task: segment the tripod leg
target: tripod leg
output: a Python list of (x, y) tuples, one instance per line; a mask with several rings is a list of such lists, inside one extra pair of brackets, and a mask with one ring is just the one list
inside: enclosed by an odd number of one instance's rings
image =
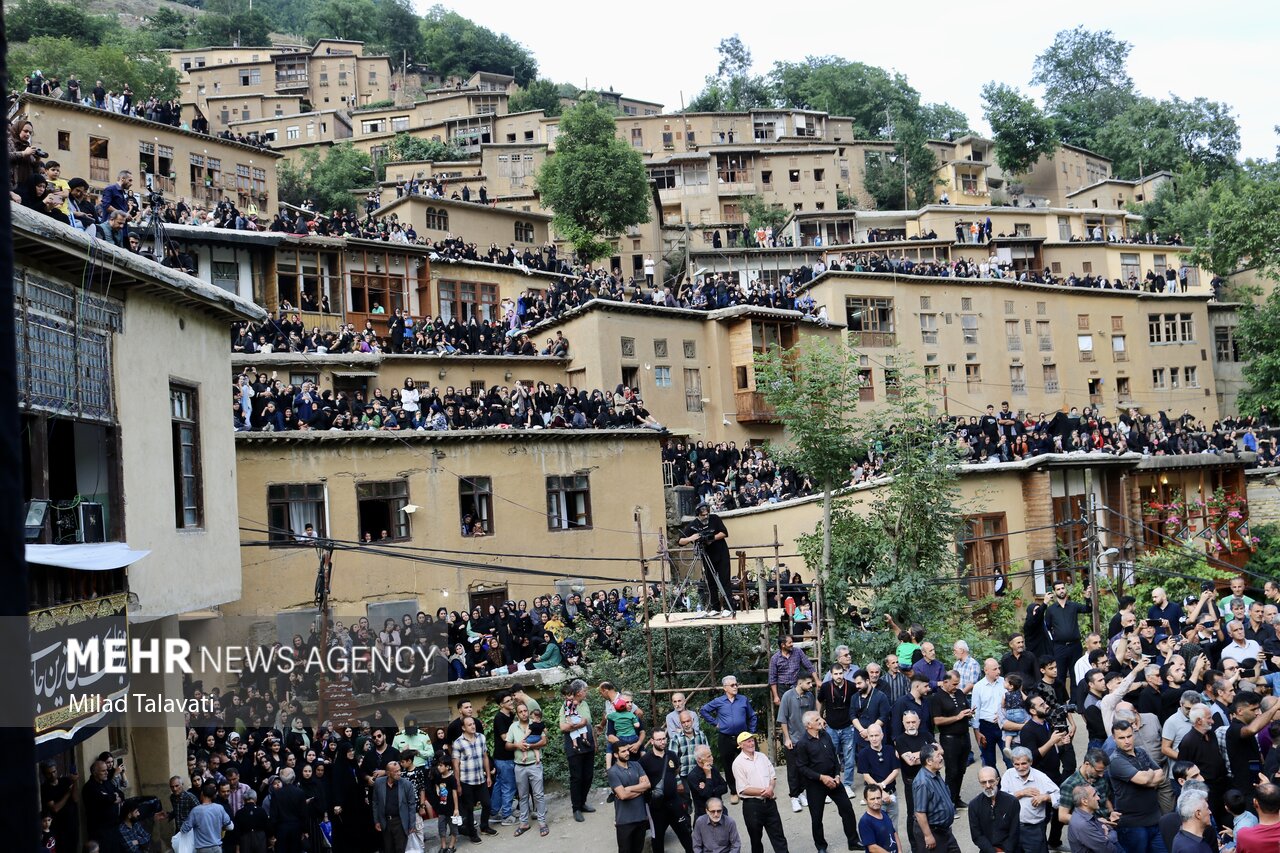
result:
[(709, 574), (719, 592), (724, 608), (736, 615), (736, 608), (732, 599), (728, 594), (720, 577), (718, 570), (707, 553), (704, 550), (701, 555), (703, 561), (705, 573)]

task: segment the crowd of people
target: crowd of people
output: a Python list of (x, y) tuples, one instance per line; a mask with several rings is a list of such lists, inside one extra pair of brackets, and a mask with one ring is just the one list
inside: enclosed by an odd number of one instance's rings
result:
[(1011, 462), (1051, 453), (1096, 452), (1119, 455), (1133, 452), (1149, 455), (1223, 454), (1244, 451), (1258, 453), (1258, 465), (1270, 468), (1276, 460), (1274, 431), (1265, 406), (1258, 417), (1224, 418), (1209, 426), (1186, 411), (1174, 419), (1162, 410), (1153, 415), (1130, 408), (1113, 421), (1095, 407), (1031, 415), (1031, 411), (1013, 410), (1006, 400), (998, 410), (990, 404), (983, 415), (940, 417), (939, 426), (951, 435), (969, 463)]
[[(1048, 266), (1041, 270), (1015, 267), (1012, 261), (1002, 259), (995, 253), (977, 260), (971, 257), (927, 261), (908, 258), (904, 250), (879, 252), (875, 251), (846, 252), (825, 262), (817, 261), (814, 266), (815, 275), (827, 270), (838, 271), (871, 272), (946, 278), (992, 279), (1070, 287), (1156, 293), (1187, 293), (1189, 286), (1190, 268), (1184, 264), (1177, 269), (1170, 267), (1161, 274), (1150, 268), (1141, 279), (1135, 271), (1124, 278), (1109, 279), (1105, 276), (1089, 274), (1081, 276), (1072, 271), (1065, 275), (1054, 273)], [(1216, 296), (1221, 288), (1221, 282), (1215, 278), (1211, 285)]]
[[(1175, 601), (1157, 587), (1143, 603), (1126, 596), (1104, 632), (1088, 632), (1089, 592), (1078, 602), (1061, 581), (1026, 610), (1022, 631), (1009, 636), (1004, 657), (977, 660), (964, 639), (954, 641), (948, 667), (923, 626), (889, 624), (900, 644), (885, 658), (855, 662), (848, 646), (837, 646), (820, 668), (785, 630), (768, 662), (768, 692), (752, 700), (732, 673), (722, 675), (718, 696), (674, 693), (657, 708), (644, 708), (638, 679), (633, 692), (606, 680), (593, 691), (580, 678), (564, 682), (558, 700), (514, 682), (494, 691), (489, 709), (459, 698), (449, 720), (394, 719), (379, 709), (361, 723), (311, 722), (288, 681), (268, 678), (209, 694), (215, 712), (189, 720), (187, 765), (171, 778), (168, 802), (130, 796), (125, 769), (106, 754), (93, 763), (88, 782), (42, 767), (47, 831), (59, 848), (76, 849), (81, 835), (71, 803), (83, 802), (86, 836), (106, 851), (144, 849), (153, 833), (189, 830), (197, 850), (250, 851), (324, 849), (356, 853), (426, 849), (433, 835), (441, 851), (503, 832), (550, 834), (546, 783), (565, 784), (572, 821), (596, 824), (596, 752), (602, 752), (619, 853), (640, 853), (648, 833), (660, 853), (673, 835), (685, 853), (761, 852), (766, 835), (775, 853), (797, 846), (802, 829), (783, 826), (780, 808), (809, 813), (809, 833), (816, 850), (828, 850), (824, 812), (831, 804), (849, 849), (883, 853), (958, 853), (962, 835), (981, 851), (1103, 853), (1275, 853), (1280, 843), (1280, 583), (1271, 579), (1255, 592), (1240, 575), (1221, 598), (1210, 581), (1197, 593)], [(437, 636), (443, 621), (452, 645), (544, 635), (552, 646), (561, 619), (623, 629), (646, 603), (626, 589), (561, 600), (551, 595), (470, 614), (438, 612), (387, 620), (373, 643), (404, 645)], [(365, 621), (330, 632), (330, 643), (367, 643), (374, 630)], [(502, 667), (476, 666), (473, 677), (519, 671), (520, 651), (500, 654)], [(762, 700), (774, 705), (779, 741), (765, 744)], [(565, 777), (550, 779), (544, 755), (562, 751)], [(965, 780), (977, 783), (977, 796), (963, 798)], [(456, 652), (448, 667), (472, 667)]]
[(514, 382), (511, 386), (493, 386), (478, 391), (472, 387), (418, 387), (412, 378), (406, 378), (403, 388), (393, 388), (386, 394), (378, 387), (372, 393), (319, 390), (311, 380), (295, 386), (246, 366), (234, 383), (232, 405), (234, 428), (238, 431), (257, 431), (328, 430), (435, 431), (494, 428), (504, 429), (664, 429), (653, 417), (634, 388), (618, 385), (614, 391), (587, 390), (559, 384)]

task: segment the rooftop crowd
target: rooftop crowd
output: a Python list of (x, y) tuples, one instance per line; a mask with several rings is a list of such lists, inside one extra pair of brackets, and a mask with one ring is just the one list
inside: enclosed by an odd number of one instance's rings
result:
[(1098, 452), (1118, 455), (1131, 452), (1153, 455), (1217, 454), (1244, 451), (1259, 453), (1258, 466), (1269, 467), (1276, 463), (1276, 444), (1270, 418), (1264, 406), (1260, 417), (1225, 418), (1208, 426), (1186, 411), (1174, 419), (1162, 410), (1153, 415), (1130, 408), (1113, 421), (1095, 407), (1034, 415), (1027, 411), (1011, 409), (1007, 402), (1001, 402), (999, 411), (991, 404), (983, 415), (939, 418), (940, 426), (952, 436), (969, 463), (1010, 462), (1050, 453)]
[[(168, 801), (130, 796), (125, 768), (108, 754), (93, 763), (88, 782), (42, 767), (48, 835), (73, 850), (84, 836), (106, 850), (144, 849), (152, 836), (189, 828), (197, 849), (282, 850), (304, 850), (304, 838), (324, 839), (335, 851), (422, 850), (434, 834), (442, 850), (504, 832), (550, 834), (546, 783), (566, 785), (572, 819), (602, 830), (595, 758), (602, 751), (619, 853), (638, 853), (650, 828), (658, 851), (674, 839), (687, 853), (762, 851), (766, 834), (774, 850), (828, 848), (823, 814), (830, 803), (848, 847), (877, 853), (959, 851), (962, 836), (980, 850), (1033, 853), (1066, 848), (1076, 853), (1275, 853), (1280, 840), (1280, 584), (1273, 580), (1254, 591), (1238, 576), (1223, 597), (1210, 584), (1176, 602), (1155, 587), (1146, 601), (1123, 598), (1104, 635), (1081, 628), (1091, 609), (1060, 582), (1027, 609), (1021, 630), (1007, 637), (1007, 653), (980, 662), (960, 638), (945, 660), (923, 626), (891, 623), (900, 645), (882, 659), (859, 660), (840, 644), (820, 669), (784, 630), (768, 663), (768, 691), (747, 696), (734, 673), (722, 674), (720, 691), (669, 694), (656, 709), (643, 706), (644, 685), (565, 681), (557, 696), (504, 679), (483, 708), (466, 696), (455, 702), (448, 719), (393, 718), (380, 709), (352, 724), (311, 720), (299, 700), (307, 695), (281, 677), (248, 677), (231, 689), (209, 693), (214, 711), (188, 719), (188, 762), (170, 779)], [(550, 595), (469, 615), (443, 612), (387, 620), (377, 634), (366, 618), (328, 633), (334, 646), (416, 644), (439, 635), (441, 621), (456, 646), (510, 637), (517, 651), (491, 657), (497, 668), (457, 650), (447, 666), (465, 676), (510, 672), (524, 651), (517, 639), (541, 633), (551, 649), (561, 620), (585, 620), (596, 638), (625, 627), (644, 603), (624, 590), (561, 601)], [(764, 744), (765, 710), (758, 702), (774, 703), (780, 742)], [(780, 808), (809, 813), (809, 826), (782, 823)], [(83, 833), (75, 809), (62, 807), (78, 798), (84, 803)], [(553, 751), (564, 755), (556, 774), (546, 759)], [(961, 797), (965, 782), (977, 782), (977, 796)], [(294, 636), (294, 646), (320, 641)]]
[(478, 392), (471, 387), (418, 387), (412, 378), (406, 378), (403, 388), (393, 388), (386, 394), (378, 387), (366, 398), (363, 392), (320, 390), (310, 380), (294, 386), (248, 367), (236, 378), (232, 403), (234, 427), (237, 431), (296, 431), (399, 430), (438, 431), (496, 428), (537, 429), (586, 429), (643, 428), (663, 430), (634, 389), (619, 385), (614, 391), (584, 390), (544, 382), (494, 386)]

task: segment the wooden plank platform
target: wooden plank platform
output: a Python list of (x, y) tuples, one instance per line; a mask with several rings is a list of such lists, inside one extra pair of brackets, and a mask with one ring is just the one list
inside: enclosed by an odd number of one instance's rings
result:
[(710, 616), (702, 612), (688, 612), (651, 615), (649, 622), (651, 628), (667, 629), (674, 628), (723, 626), (728, 625), (758, 625), (766, 623), (780, 623), (786, 612), (780, 608), (771, 608), (766, 611), (761, 609), (742, 611), (738, 611), (734, 616), (724, 617), (718, 615)]

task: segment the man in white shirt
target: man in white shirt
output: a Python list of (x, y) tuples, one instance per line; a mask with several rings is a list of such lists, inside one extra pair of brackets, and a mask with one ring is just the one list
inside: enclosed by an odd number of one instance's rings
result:
[(1046, 830), (1048, 818), (1047, 806), (1057, 807), (1059, 796), (1058, 787), (1047, 775), (1031, 766), (1032, 760), (1031, 752), (1023, 746), (1012, 750), (1013, 767), (1005, 772), (1001, 780), (1001, 790), (1018, 799), (1020, 808), (1020, 833), (1022, 853), (1046, 853)]
[(1243, 664), (1247, 660), (1259, 661), (1262, 657), (1262, 649), (1258, 642), (1246, 637), (1246, 623), (1240, 620), (1230, 622), (1227, 629), (1231, 640), (1222, 650), (1219, 656), (1223, 659), (1231, 659)]
[(989, 658), (984, 661), (984, 677), (975, 683), (971, 696), (971, 704), (977, 724), (982, 765), (995, 768), (996, 764), (996, 754), (1002, 744), (999, 716), (1006, 690), (1006, 686), (1000, 671), (999, 662), (993, 658)]

